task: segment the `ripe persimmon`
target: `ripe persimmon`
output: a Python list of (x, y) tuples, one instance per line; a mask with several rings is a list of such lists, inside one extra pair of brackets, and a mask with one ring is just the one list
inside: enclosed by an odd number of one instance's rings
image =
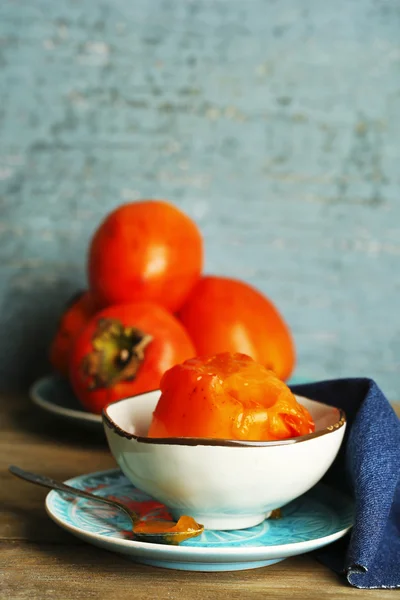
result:
[(154, 412), (148, 435), (152, 437), (187, 437), (261, 441), (283, 439), (311, 433), (315, 428), (313, 421), (306, 408), (299, 404), (288, 386), (273, 373), (244, 354), (234, 353), (223, 353), (214, 356), (193, 358), (171, 368), (164, 374), (160, 386), (162, 393)]
[(186, 331), (176, 318), (162, 307), (153, 303), (143, 302), (111, 306), (99, 312), (88, 322), (75, 341), (71, 354), (70, 365), (70, 380), (74, 391), (81, 403), (89, 412), (100, 413), (105, 405), (122, 398), (138, 394), (158, 388), (163, 373), (174, 365), (195, 355), (194, 347)]
[(273, 370), (279, 378), (285, 380), (290, 376), (295, 364), (295, 346), (288, 326), (274, 304), (266, 296), (246, 283), (233, 279), (215, 276), (204, 276), (197, 283), (179, 312), (178, 317), (186, 328), (193, 341), (198, 355), (211, 355), (223, 352), (236, 352), (245, 353), (267, 368)]
[(203, 261), (203, 246), (201, 234), (196, 224), (189, 217), (176, 207), (164, 201), (152, 200), (143, 200), (122, 205), (109, 214), (97, 229), (91, 241), (88, 260), (88, 273), (90, 285), (100, 305), (104, 306), (127, 302), (148, 301), (158, 303), (173, 312), (182, 305), (201, 273)]
[(69, 366), (69, 359), (72, 345), (75, 339), (81, 330), (96, 311), (96, 307), (91, 293), (87, 291), (81, 291), (70, 299), (62, 314), (54, 337), (50, 345), (49, 358), (50, 362), (54, 369), (64, 376), (68, 378)]

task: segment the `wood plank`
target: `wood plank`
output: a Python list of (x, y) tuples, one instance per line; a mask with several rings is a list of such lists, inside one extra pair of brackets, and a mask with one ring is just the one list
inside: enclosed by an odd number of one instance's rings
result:
[(0, 507), (0, 539), (16, 540), (47, 541), (67, 544), (76, 542), (72, 537), (60, 530), (47, 516), (44, 509), (45, 489), (29, 484), (17, 479), (8, 472), (8, 466), (13, 463), (25, 469), (42, 473), (57, 479), (64, 480), (80, 474), (114, 468), (116, 464), (109, 451), (104, 437), (74, 426), (74, 424), (61, 422), (33, 407), (28, 398), (22, 395), (4, 395), (0, 396), (0, 486), (2, 501)]
[[(11, 462), (61, 479), (88, 472), (110, 468), (116, 465), (103, 439), (50, 418), (33, 408), (25, 396), (0, 395), (0, 490), (2, 499), (0, 514), (0, 553), (2, 557), (0, 575), (0, 598), (19, 600), (42, 600), (48, 597), (58, 600), (103, 599), (107, 598), (145, 600), (156, 597), (161, 600), (181, 597), (196, 600), (221, 599), (292, 598), (320, 599), (322, 589), (325, 597), (335, 599), (350, 598), (361, 593), (309, 556), (296, 557), (268, 567), (246, 571), (208, 574), (173, 571), (140, 565), (118, 555), (90, 546), (56, 526), (47, 516), (44, 509), (45, 489), (30, 485), (13, 477), (6, 469)], [(372, 590), (367, 592), (370, 599), (381, 598), (381, 590)], [(393, 598), (395, 592), (385, 590), (385, 598)], [(395, 408), (400, 415), (400, 404)]]
[[(198, 600), (227, 599), (231, 600), (276, 599), (300, 598), (306, 600), (320, 600), (322, 592), (324, 597), (332, 600), (359, 597), (362, 591), (351, 588), (326, 568), (307, 556), (289, 559), (268, 567), (247, 571), (212, 573), (201, 573), (170, 570), (141, 565), (119, 556), (87, 545), (70, 547), (45, 543), (38, 545), (20, 542), (15, 544), (0, 544), (3, 567), (2, 586), (5, 597), (15, 600), (42, 600), (48, 596), (54, 599), (77, 600), (92, 598), (97, 600), (124, 599), (146, 600), (150, 599), (169, 600), (180, 598)], [(371, 600), (382, 599), (382, 590), (370, 590), (367, 597)], [(398, 596), (395, 591), (385, 591), (385, 599), (390, 600)]]

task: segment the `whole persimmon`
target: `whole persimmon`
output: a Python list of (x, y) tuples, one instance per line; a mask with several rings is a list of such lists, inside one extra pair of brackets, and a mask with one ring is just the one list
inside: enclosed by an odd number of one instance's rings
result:
[(96, 311), (95, 303), (91, 293), (87, 291), (81, 291), (70, 299), (61, 316), (56, 333), (50, 345), (49, 358), (50, 362), (54, 369), (64, 376), (68, 378), (69, 368), (69, 358), (73, 342), (81, 330)]
[(313, 419), (304, 406), (299, 403), (287, 385), (272, 372), (242, 353), (222, 353), (214, 356), (193, 358), (173, 367), (164, 374), (160, 384), (161, 395), (154, 412), (148, 435), (152, 437), (189, 437), (260, 441), (284, 439), (312, 433), (315, 428)]
[(288, 326), (274, 304), (263, 294), (251, 286), (239, 280), (215, 276), (204, 276), (197, 283), (179, 312), (178, 316), (194, 342), (197, 354), (202, 355), (211, 355), (227, 351), (245, 353), (267, 368), (273, 370), (280, 379), (285, 380), (290, 376), (295, 364), (295, 346)]
[(88, 259), (88, 273), (90, 286), (99, 302), (103, 306), (127, 302), (146, 301), (155, 302), (174, 312), (182, 305), (201, 273), (203, 262), (203, 244), (200, 232), (196, 224), (178, 208), (167, 202), (156, 200), (145, 200), (122, 205), (108, 215), (96, 231), (91, 241)]
[(174, 365), (195, 355), (194, 347), (187, 333), (175, 317), (159, 305), (143, 302), (111, 306), (99, 312), (88, 322), (75, 341), (70, 358), (70, 380), (74, 391), (81, 403), (89, 412), (100, 413), (105, 405), (122, 398), (157, 389), (163, 373)]

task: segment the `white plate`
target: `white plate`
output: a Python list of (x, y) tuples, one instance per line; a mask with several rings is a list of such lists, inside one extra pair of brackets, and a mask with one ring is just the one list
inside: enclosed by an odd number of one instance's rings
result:
[[(349, 498), (322, 484), (317, 484), (314, 488), (282, 509), (282, 519), (264, 521), (261, 525), (248, 529), (232, 531), (206, 531), (200, 536), (187, 541), (178, 546), (172, 546), (140, 542), (132, 539), (129, 518), (119, 511), (81, 498), (72, 498), (54, 491), (50, 492), (46, 499), (46, 509), (50, 517), (60, 526), (80, 538), (94, 545), (125, 555), (138, 562), (166, 568), (197, 571), (223, 571), (248, 569), (270, 565), (286, 558), (318, 549), (344, 536), (353, 524), (353, 503)], [(118, 469), (89, 474), (67, 481), (73, 486), (89, 490), (97, 494), (116, 498), (147, 518), (162, 518), (166, 516), (165, 507), (134, 487)]]

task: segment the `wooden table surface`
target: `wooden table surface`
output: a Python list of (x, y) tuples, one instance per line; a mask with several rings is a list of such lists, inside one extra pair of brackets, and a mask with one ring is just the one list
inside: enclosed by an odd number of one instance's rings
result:
[[(0, 600), (89, 599), (148, 599), (153, 598), (171, 600), (175, 598), (204, 600), (218, 598), (242, 599), (255, 598), (303, 598), (320, 600), (322, 596), (333, 599), (358, 597), (363, 591), (352, 588), (328, 569), (306, 555), (283, 561), (274, 565), (254, 570), (220, 573), (198, 573), (168, 570), (137, 564), (123, 557), (94, 547), (81, 541), (57, 527), (47, 516), (44, 509), (45, 490), (17, 479), (8, 473), (7, 466), (12, 463), (27, 469), (47, 474), (55, 478), (64, 479), (80, 474), (113, 467), (114, 463), (103, 438), (57, 421), (35, 409), (26, 396), (1, 394), (0, 402)], [(370, 600), (384, 596), (386, 600), (398, 597), (396, 591), (370, 590), (367, 595)]]

